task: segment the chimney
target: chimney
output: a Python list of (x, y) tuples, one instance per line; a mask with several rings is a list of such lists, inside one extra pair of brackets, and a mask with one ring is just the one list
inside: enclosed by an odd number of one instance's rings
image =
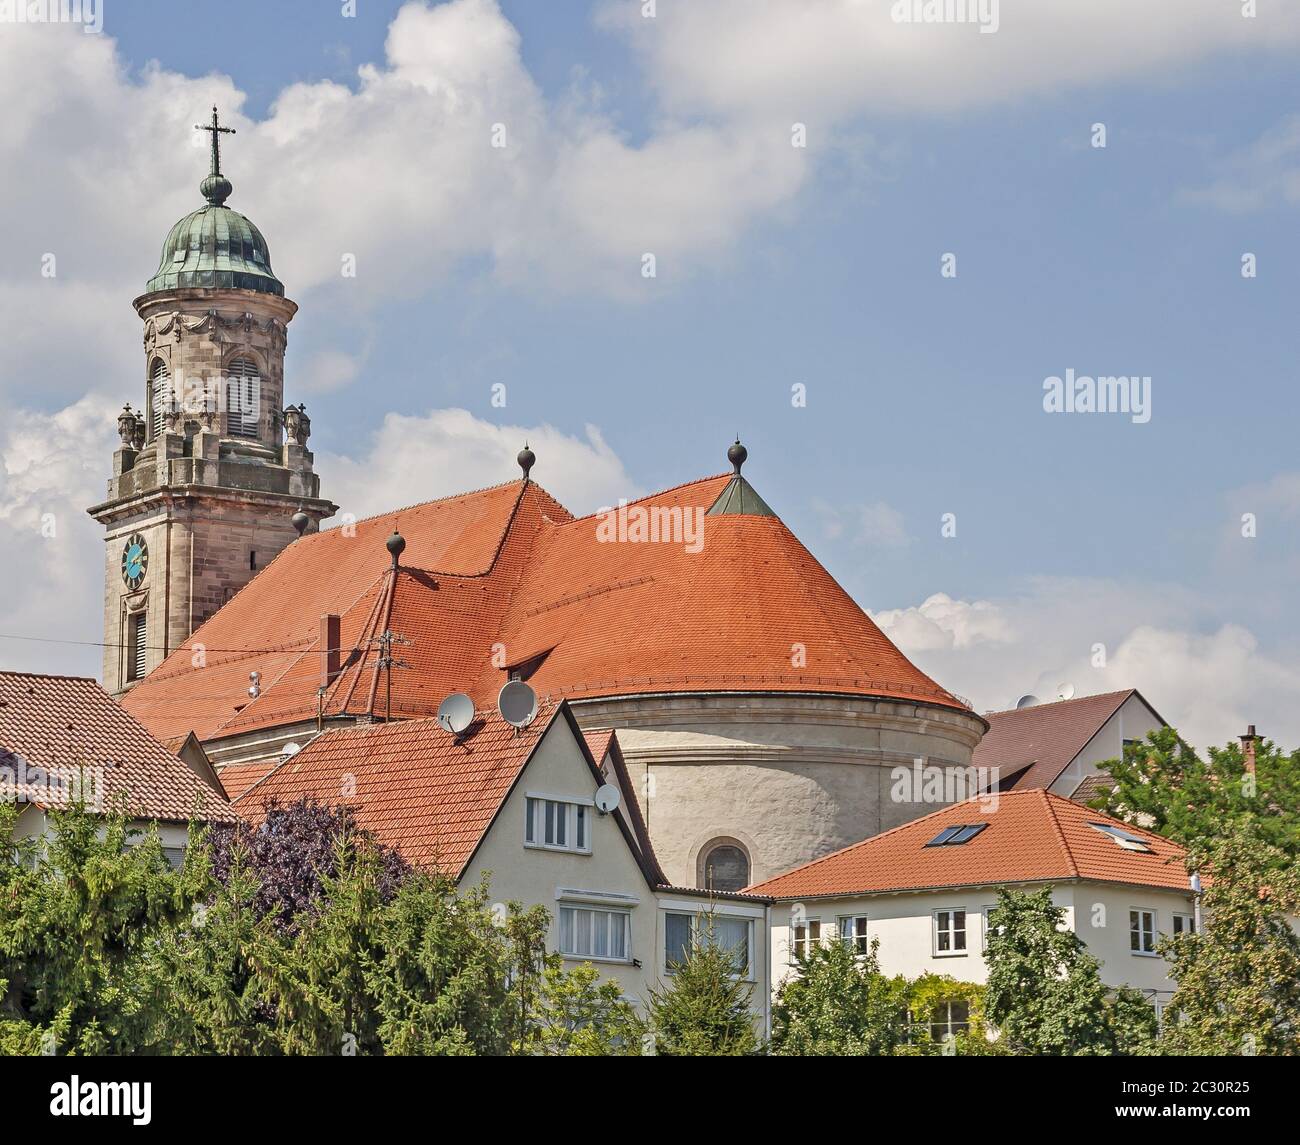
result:
[(320, 625), (321, 687), (327, 687), (340, 672), (341, 656), (341, 625), (339, 615), (325, 614), (321, 616)]
[(1256, 728), (1253, 724), (1248, 726), (1247, 732), (1240, 737), (1246, 772), (1253, 775), (1256, 770), (1256, 745), (1260, 737), (1256, 733)]

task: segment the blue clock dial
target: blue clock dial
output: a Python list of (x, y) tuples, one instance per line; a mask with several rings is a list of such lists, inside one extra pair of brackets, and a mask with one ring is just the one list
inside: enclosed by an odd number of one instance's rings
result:
[(134, 534), (127, 541), (122, 551), (121, 566), (123, 579), (129, 588), (134, 589), (139, 588), (146, 575), (148, 563), (148, 546), (142, 535)]

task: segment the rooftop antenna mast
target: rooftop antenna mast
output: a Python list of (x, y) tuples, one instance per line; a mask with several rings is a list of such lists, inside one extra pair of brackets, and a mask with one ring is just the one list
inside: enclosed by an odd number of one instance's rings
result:
[(394, 646), (410, 646), (413, 642), (401, 635), (386, 628), (382, 633), (371, 639), (370, 643), (379, 648), (378, 668), (384, 672), (386, 687), (386, 722), (391, 722), (391, 702), (392, 668), (410, 669), (411, 664), (394, 657)]

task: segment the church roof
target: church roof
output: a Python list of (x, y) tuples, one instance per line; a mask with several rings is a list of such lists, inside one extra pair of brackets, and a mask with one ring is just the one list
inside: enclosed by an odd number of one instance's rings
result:
[[(801, 692), (854, 694), (916, 701), (964, 711), (967, 706), (912, 665), (774, 514), (706, 514), (732, 480), (725, 474), (678, 486), (620, 508), (628, 527), (620, 537), (608, 514), (575, 518), (536, 483), (525, 480), (431, 502), (301, 538), (281, 553), (158, 668), (123, 697), (125, 706), (159, 735), (194, 730), (205, 741), (316, 718), (321, 673), (320, 616), (340, 615), (342, 667), (320, 701), (325, 718), (386, 714), (390, 700), (393, 718), (429, 717), (449, 692), (466, 690), (480, 707), (490, 707), (511, 669), (520, 671), (540, 695), (568, 699), (667, 692)], [(667, 523), (699, 518), (699, 543), (633, 538), (636, 519)], [(401, 636), (391, 673), (380, 668), (377, 638), (385, 629)], [(384, 540), (395, 527), (407, 543), (394, 572)], [(249, 672), (260, 672), (260, 696), (249, 700)]]

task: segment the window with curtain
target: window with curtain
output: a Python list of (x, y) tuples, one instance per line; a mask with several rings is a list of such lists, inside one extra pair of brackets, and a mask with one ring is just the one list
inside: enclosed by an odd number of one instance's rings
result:
[(559, 952), (567, 956), (578, 958), (595, 958), (625, 961), (629, 958), (628, 933), (631, 919), (628, 912), (573, 906), (561, 906), (559, 910)]
[(163, 359), (158, 358), (153, 361), (150, 371), (150, 392), (152, 436), (155, 438), (162, 432), (164, 412), (171, 399), (171, 381), (168, 365)]
[(704, 868), (704, 889), (735, 892), (743, 889), (749, 882), (749, 860), (742, 849), (732, 844), (718, 844), (707, 851)]
[(230, 436), (256, 438), (258, 434), (258, 423), (260, 411), (260, 374), (255, 363), (247, 357), (238, 357), (231, 361), (226, 370), (227, 431)]
[(751, 924), (749, 919), (723, 916), (712, 916), (667, 913), (665, 920), (665, 968), (671, 974), (674, 967), (682, 964), (689, 955), (694, 942), (709, 943), (732, 953), (738, 975), (748, 978), (750, 971), (750, 934)]

